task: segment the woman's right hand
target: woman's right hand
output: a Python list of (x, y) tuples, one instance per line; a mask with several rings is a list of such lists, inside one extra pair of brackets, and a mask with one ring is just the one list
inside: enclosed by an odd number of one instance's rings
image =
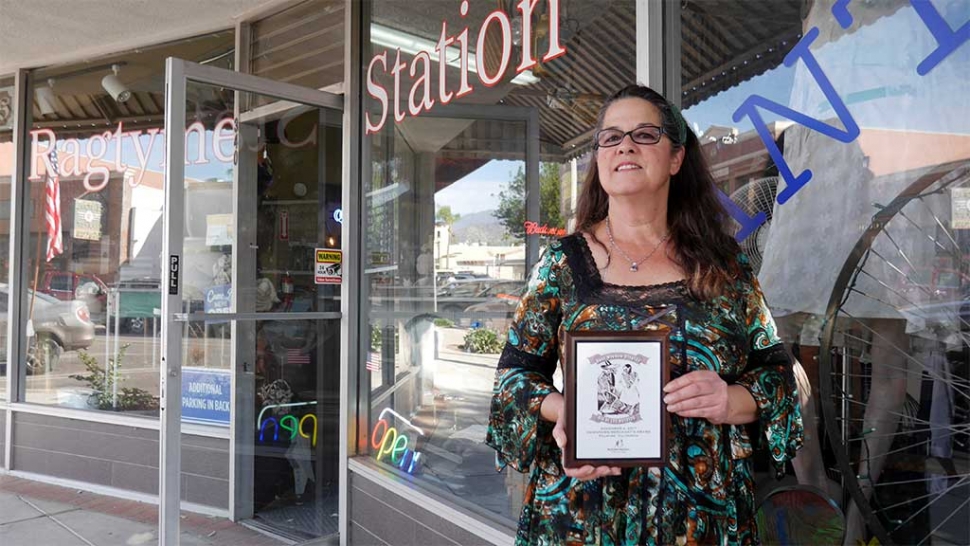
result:
[[(564, 450), (567, 443), (567, 436), (565, 431), (564, 422), (565, 411), (564, 406), (564, 400), (561, 394), (551, 393), (543, 402), (543, 413), (547, 415), (552, 414), (556, 415), (555, 425), (553, 431), (553, 437), (560, 449)], [(582, 481), (593, 480), (608, 476), (619, 476), (623, 470), (619, 467), (585, 465), (577, 468), (567, 468), (563, 459), (562, 467), (566, 476)]]

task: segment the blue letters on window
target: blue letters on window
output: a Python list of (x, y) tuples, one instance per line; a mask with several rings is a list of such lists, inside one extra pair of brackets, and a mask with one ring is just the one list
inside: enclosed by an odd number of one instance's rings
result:
[(812, 27), (785, 57), (784, 65), (790, 67), (800, 58), (834, 109), (846, 130), (835, 127), (759, 95), (751, 95), (734, 113), (733, 118), (736, 123), (746, 116), (750, 118), (785, 182), (785, 188), (777, 194), (777, 203), (784, 204), (812, 178), (811, 170), (805, 170), (796, 176), (792, 172), (781, 151), (775, 143), (769, 130), (757, 108), (770, 111), (839, 141), (849, 143), (859, 137), (860, 129), (823, 71), (809, 48), (819, 34), (818, 27)]
[(833, 15), (842, 28), (845, 29), (849, 28), (852, 24), (853, 18), (850, 12), (848, 11), (847, 6), (851, 0), (837, 0), (831, 8)]
[(920, 76), (924, 76), (934, 69), (941, 61), (970, 39), (970, 20), (954, 32), (929, 0), (910, 0), (913, 7), (937, 42), (938, 47), (917, 65), (917, 72)]
[[(758, 109), (767, 110), (844, 143), (850, 143), (859, 137), (861, 131), (842, 100), (838, 95), (809, 48), (819, 34), (819, 29), (813, 26), (784, 58), (784, 65), (790, 67), (801, 59), (831, 105), (845, 129), (841, 130), (783, 105), (756, 94), (749, 96), (738, 108), (733, 115), (733, 120), (737, 122), (748, 116), (785, 182), (785, 188), (777, 194), (777, 203), (784, 204), (812, 178), (812, 172), (806, 169), (796, 176), (783, 157)], [(934, 69), (939, 63), (970, 39), (970, 20), (954, 32), (930, 0), (910, 0), (912, 6), (936, 41), (938, 47), (917, 65), (917, 74), (924, 76)], [(766, 221), (765, 213), (759, 213), (752, 218), (719, 189), (718, 196), (726, 210), (741, 227), (736, 237), (741, 242)], [(852, 25), (853, 18), (847, 7), (852, 0), (835, 0), (831, 10), (833, 15), (842, 28), (847, 29)]]
[(766, 221), (766, 216), (764, 212), (760, 212), (753, 217), (749, 217), (746, 212), (742, 209), (734, 202), (722, 191), (718, 189), (718, 196), (722, 204), (732, 218), (740, 224), (741, 228), (735, 237), (739, 242), (745, 239), (761, 225)]

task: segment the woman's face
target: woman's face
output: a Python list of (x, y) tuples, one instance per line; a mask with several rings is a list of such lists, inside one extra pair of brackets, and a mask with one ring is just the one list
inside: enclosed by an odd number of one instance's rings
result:
[[(639, 194), (654, 195), (668, 184), (670, 177), (679, 171), (684, 155), (683, 148), (674, 148), (666, 134), (658, 142), (650, 145), (636, 144), (628, 134), (618, 146), (598, 148), (597, 153), (598, 173), (600, 181), (606, 193), (612, 197), (623, 196), (634, 196)], [(603, 129), (611, 128), (626, 132), (646, 124), (663, 127), (661, 112), (651, 103), (643, 99), (631, 97), (617, 100), (609, 106), (604, 115)]]

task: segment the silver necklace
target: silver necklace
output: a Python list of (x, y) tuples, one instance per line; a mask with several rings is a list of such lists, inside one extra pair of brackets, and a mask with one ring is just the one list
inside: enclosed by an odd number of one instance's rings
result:
[(669, 231), (665, 233), (655, 247), (643, 258), (639, 260), (634, 260), (621, 249), (615, 242), (612, 231), (609, 217), (606, 218), (606, 229), (611, 247), (619, 252), (630, 264), (630, 272), (638, 272), (638, 265), (647, 261), (664, 243), (669, 237)]

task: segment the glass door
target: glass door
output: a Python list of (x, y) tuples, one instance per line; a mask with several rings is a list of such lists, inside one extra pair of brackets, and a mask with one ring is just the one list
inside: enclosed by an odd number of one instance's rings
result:
[(160, 535), (162, 544), (178, 544), (179, 499), (190, 499), (195, 475), (205, 475), (206, 469), (194, 468), (193, 457), (183, 457), (184, 423), (196, 423), (229, 428), (230, 517), (249, 520), (296, 541), (337, 534), (338, 508), (341, 260), (342, 100), (340, 96), (175, 59), (167, 59), (165, 222), (163, 257), (167, 266), (162, 305), (163, 316)]

